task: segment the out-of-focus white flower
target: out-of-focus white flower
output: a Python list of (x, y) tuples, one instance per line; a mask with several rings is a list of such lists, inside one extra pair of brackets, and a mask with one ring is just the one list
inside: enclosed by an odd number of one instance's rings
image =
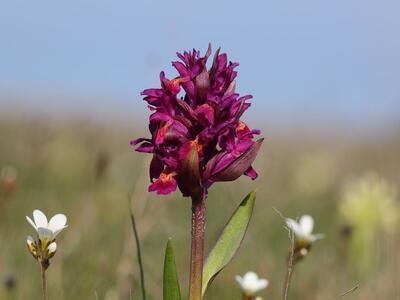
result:
[(309, 215), (303, 215), (298, 222), (292, 219), (288, 218), (286, 219), (286, 223), (289, 229), (293, 231), (297, 240), (299, 241), (303, 241), (308, 243), (312, 243), (319, 239), (323, 238), (325, 236), (322, 234), (314, 234), (312, 233), (314, 226), (314, 222), (313, 218)]
[(259, 276), (254, 272), (248, 272), (242, 277), (238, 275), (236, 276), (236, 280), (239, 284), (244, 294), (249, 296), (253, 296), (259, 291), (267, 287), (269, 283), (268, 280), (257, 277)]
[(47, 218), (43, 212), (37, 209), (33, 211), (33, 221), (30, 217), (26, 216), (28, 222), (37, 232), (40, 240), (42, 244), (46, 244), (54, 240), (57, 235), (64, 229), (67, 227), (66, 223), (68, 218), (63, 214), (57, 214), (51, 218), (49, 222), (48, 222)]

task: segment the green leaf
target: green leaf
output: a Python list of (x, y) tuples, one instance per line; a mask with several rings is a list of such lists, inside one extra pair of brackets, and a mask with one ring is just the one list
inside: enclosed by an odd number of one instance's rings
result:
[(168, 239), (165, 255), (164, 265), (163, 286), (163, 300), (180, 300), (181, 298), (179, 283), (176, 269), (175, 258), (173, 250), (172, 243), (171, 239)]
[(257, 192), (253, 191), (247, 195), (229, 220), (214, 247), (211, 251), (205, 263), (203, 270), (203, 280), (202, 295), (203, 297), (208, 287), (221, 270), (229, 263), (239, 248), (244, 237), (251, 217)]

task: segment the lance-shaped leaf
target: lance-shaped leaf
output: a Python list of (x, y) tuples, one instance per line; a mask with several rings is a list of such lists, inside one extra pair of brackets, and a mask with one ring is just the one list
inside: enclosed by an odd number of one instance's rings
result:
[(179, 283), (177, 274), (174, 254), (171, 239), (168, 239), (165, 255), (164, 265), (163, 284), (163, 300), (180, 300), (181, 298)]
[(227, 224), (215, 245), (211, 251), (205, 263), (203, 270), (203, 283), (202, 294), (203, 296), (214, 278), (231, 260), (239, 248), (244, 237), (252, 214), (256, 196), (256, 192), (253, 191), (247, 195), (236, 210)]
[(261, 146), (264, 139), (262, 138), (254, 143), (250, 148), (235, 160), (223, 170), (212, 176), (212, 181), (234, 181), (246, 172), (254, 161)]

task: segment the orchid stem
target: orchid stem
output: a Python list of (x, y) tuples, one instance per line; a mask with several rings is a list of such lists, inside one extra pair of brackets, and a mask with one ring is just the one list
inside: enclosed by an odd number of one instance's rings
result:
[(39, 262), (41, 270), (41, 278), (42, 286), (43, 300), (48, 300), (47, 282), (46, 277), (46, 266), (44, 261), (40, 260)]
[(191, 244), (191, 260), (190, 279), (190, 283), (189, 300), (201, 300), (202, 286), (202, 279), (204, 256), (204, 247), (205, 225), (205, 197), (202, 196), (198, 197), (192, 196), (192, 221)]

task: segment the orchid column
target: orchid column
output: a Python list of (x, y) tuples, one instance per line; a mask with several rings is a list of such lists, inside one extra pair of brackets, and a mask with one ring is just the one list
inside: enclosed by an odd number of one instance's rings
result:
[(240, 97), (235, 91), (236, 87), (237, 63), (228, 62), (226, 54), (220, 54), (219, 48), (215, 53), (211, 67), (207, 70), (206, 63), (211, 54), (210, 45), (204, 57), (200, 56), (200, 52), (195, 50), (177, 55), (181, 61), (171, 63), (180, 75), (171, 80), (166, 78), (164, 72), (160, 73), (161, 88), (143, 90), (142, 94), (152, 112), (149, 127), (152, 138), (140, 138), (131, 142), (139, 152), (151, 153), (153, 157), (150, 167), (150, 183), (149, 190), (165, 195), (174, 192), (178, 187), (184, 196), (192, 198), (192, 240), (190, 290), (190, 300), (201, 300), (202, 280), (202, 273), (204, 257), (205, 209), (208, 188), (216, 181), (232, 181), (244, 174), (255, 180), (257, 174), (251, 165), (256, 157), (263, 140), (254, 141), (254, 135), (260, 134), (260, 130), (251, 130), (240, 118), (250, 105), (247, 101), (253, 97), (249, 95)]

